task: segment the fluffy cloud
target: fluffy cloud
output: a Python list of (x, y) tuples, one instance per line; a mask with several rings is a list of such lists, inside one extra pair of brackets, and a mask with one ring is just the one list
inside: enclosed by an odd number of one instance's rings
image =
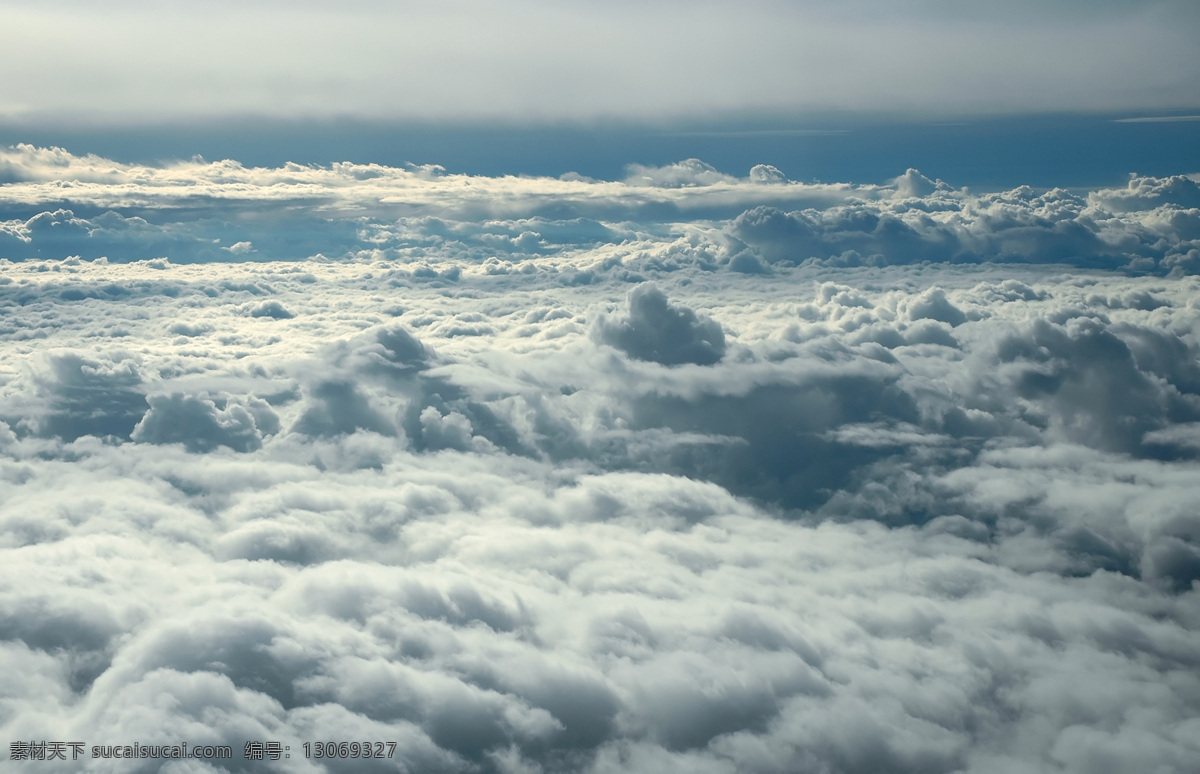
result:
[(126, 353), (114, 353), (108, 358), (94, 360), (75, 352), (49, 354), (46, 358), (47, 371), (35, 376), (44, 403), (40, 414), (29, 417), (42, 434), (73, 440), (85, 436), (128, 438), (145, 410), (146, 400), (139, 388), (141, 377), (134, 358)]
[[(394, 168), (344, 163), (325, 168), (292, 164), (272, 169), (243, 167), (235, 162), (181, 162), (161, 167), (129, 165), (21, 144), (0, 154), (11, 182), (0, 189), (0, 203), (32, 214), (0, 223), (0, 255), (11, 260), (105, 257), (112, 261), (148, 260), (168, 256), (176, 263), (378, 255), (417, 264), (409, 276), (442, 277), (431, 265), (451, 258), (498, 273), (533, 270), (541, 263), (566, 269), (560, 261), (609, 244), (608, 254), (584, 270), (637, 270), (669, 260), (725, 265), (740, 273), (762, 273), (768, 265), (795, 265), (810, 260), (846, 267), (920, 263), (1039, 263), (1161, 274), (1194, 272), (1200, 241), (1194, 181), (1189, 177), (1153, 178), (1134, 176), (1126, 188), (1097, 190), (1082, 197), (1061, 189), (1039, 192), (1026, 188), (972, 195), (910, 169), (886, 186), (790, 183), (776, 168), (758, 164), (745, 179), (727, 175), (694, 158), (662, 167), (632, 165), (623, 182), (431, 174), (424, 167)], [(698, 217), (728, 220), (722, 228), (702, 230)], [(192, 216), (198, 202), (205, 206), (205, 218)]]
[(191, 452), (204, 453), (223, 445), (239, 452), (249, 452), (262, 447), (262, 433), (258, 425), (262, 424), (265, 432), (277, 432), (278, 420), (264, 400), (252, 398), (249, 406), (233, 404), (220, 408), (205, 396), (193, 396), (176, 393), (168, 395), (154, 395), (147, 398), (149, 409), (130, 435), (133, 441), (159, 444), (182, 443)]
[[(1200, 765), (1197, 596), (1200, 592), (1200, 282), (1166, 259), (1187, 255), (1186, 184), (1139, 181), (1136, 196), (1022, 190), (969, 195), (910, 171), (889, 186), (803, 187), (760, 169), (745, 180), (715, 177), (702, 165), (644, 171), (637, 184), (471, 178), (359, 167), (247, 170), (231, 164), (136, 168), (29, 148), (15, 153), (2, 196), (15, 242), (30, 244), (59, 227), (86, 241), (104, 212), (65, 206), (16, 217), (54, 160), (93, 202), (144, 197), (156, 206), (145, 222), (255, 250), (222, 250), (133, 261), (11, 252), (0, 286), (0, 652), (11, 673), (0, 687), (0, 725), (8, 739), (233, 746), (233, 761), (99, 761), (78, 764), (83, 770), (330, 771), (401, 768), (445, 772), (658, 771), (762, 772), (1191, 770)], [(353, 244), (335, 255), (262, 256), (282, 235), (231, 233), (225, 213), (280, 199), (316, 233), (352, 234)], [(331, 740), (396, 742), (394, 759), (369, 762), (303, 758), (304, 743)], [(383, 187), (415, 193), (405, 212), (349, 209)], [(289, 761), (245, 761), (241, 751), (252, 739), (289, 745)], [(176, 197), (214, 196), (203, 224)], [(476, 187), (507, 201), (496, 212)], [(9, 760), (17, 772), (44, 764)]]
[[(954, 190), (911, 169), (885, 186), (815, 185), (787, 181), (779, 170), (759, 164), (742, 180), (693, 159), (662, 167), (631, 166), (625, 181), (492, 178), (344, 163), (325, 168), (289, 164), (277, 169), (245, 168), (234, 162), (179, 162), (166, 167), (134, 166), (21, 145), (0, 155), (13, 181), (2, 189), (2, 201), (35, 214), (1, 224), (0, 255), (11, 259), (83, 257), (126, 261), (171, 256), (175, 263), (334, 257), (371, 253), (418, 263), (441, 263), (449, 257), (508, 273), (521, 260), (547, 262), (604, 244), (629, 246), (608, 261), (636, 265), (660, 252), (690, 226), (690, 248), (702, 251), (707, 262), (755, 275), (771, 264), (799, 264), (811, 259), (842, 266), (935, 263), (1052, 263), (1153, 274), (1193, 271), (1200, 238), (1196, 217), (1195, 182), (1189, 178), (1131, 178), (1128, 187), (1090, 192), (1085, 198), (1063, 190), (1037, 192), (1025, 186), (1006, 192), (975, 194)], [(701, 236), (696, 217), (733, 218), (724, 228)], [(208, 217), (191, 217), (195, 205), (204, 204)]]
[(724, 357), (726, 346), (725, 336), (719, 324), (710, 318), (698, 315), (689, 308), (671, 304), (663, 292), (652, 285), (640, 285), (628, 295), (628, 316), (617, 320), (601, 319), (597, 332), (601, 340), (638, 359), (668, 365), (691, 363), (699, 365), (712, 365)]

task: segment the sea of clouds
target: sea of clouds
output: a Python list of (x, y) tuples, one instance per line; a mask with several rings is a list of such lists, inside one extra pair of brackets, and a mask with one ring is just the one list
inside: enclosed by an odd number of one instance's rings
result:
[[(234, 761), (86, 760), (6, 763), (13, 771), (730, 772), (1079, 772), (1180, 772), (1200, 769), (1200, 188), (1195, 177), (1131, 178), (1125, 188), (971, 192), (911, 171), (883, 184), (802, 184), (763, 164), (736, 178), (694, 159), (659, 168), (631, 166), (624, 181), (454, 175), (438, 167), (351, 165), (248, 168), (231, 161), (142, 166), (21, 145), (0, 153), (0, 739), (14, 741), (232, 745)], [(395, 741), (391, 760), (306, 760), (304, 742)], [(242, 760), (251, 739), (288, 745), (289, 760)]]

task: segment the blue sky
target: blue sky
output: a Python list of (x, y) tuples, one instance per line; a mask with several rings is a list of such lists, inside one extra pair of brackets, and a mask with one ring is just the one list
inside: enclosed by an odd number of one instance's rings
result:
[(251, 118), (96, 126), (59, 121), (0, 124), (0, 144), (30, 143), (41, 146), (59, 146), (124, 162), (157, 163), (200, 155), (208, 159), (234, 158), (249, 166), (278, 166), (290, 161), (323, 164), (345, 161), (391, 165), (438, 164), (453, 172), (487, 175), (518, 174), (552, 176), (573, 172), (600, 179), (621, 180), (631, 162), (659, 166), (697, 157), (726, 173), (743, 177), (754, 164), (771, 163), (793, 179), (809, 182), (885, 182), (912, 166), (956, 186), (993, 191), (1023, 185), (1080, 188), (1122, 184), (1130, 174), (1168, 175), (1200, 169), (1200, 118), (1184, 110), (1170, 116), (1187, 120), (1128, 121), (1130, 113), (1025, 115), (959, 118), (950, 122), (934, 118), (844, 114), (813, 116), (728, 115), (704, 122), (647, 123), (643, 121), (533, 125), (498, 123), (335, 120), (315, 121)]

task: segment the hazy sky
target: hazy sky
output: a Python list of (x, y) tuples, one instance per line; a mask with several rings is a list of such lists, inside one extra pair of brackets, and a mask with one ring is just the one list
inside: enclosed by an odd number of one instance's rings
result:
[(547, 2), (543, 0), (420, 3), (416, 2), (286, 3), (275, 2), (186, 4), (119, 0), (108, 4), (0, 2), (0, 18), (10, 34), (0, 52), (0, 66), (9, 76), (0, 96), (0, 118), (71, 116), (116, 122), (229, 114), (450, 119), (493, 117), (512, 119), (670, 118), (736, 111), (903, 110), (960, 113), (1062, 110), (1152, 110), (1200, 105), (1200, 12), (1193, 2), (1015, 3), (884, 2), (859, 0), (830, 7), (814, 2)]

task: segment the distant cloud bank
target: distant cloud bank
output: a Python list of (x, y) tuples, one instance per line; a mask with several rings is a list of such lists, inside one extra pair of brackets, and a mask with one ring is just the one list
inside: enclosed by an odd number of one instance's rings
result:
[[(807, 184), (790, 181), (776, 168), (758, 164), (743, 178), (728, 175), (695, 158), (662, 167), (631, 165), (624, 181), (597, 181), (569, 174), (560, 179), (455, 175), (433, 166), (403, 168), (350, 164), (248, 168), (231, 161), (194, 161), (151, 167), (23, 145), (0, 152), (0, 203), (10, 216), (0, 222), (0, 251), (9, 260), (76, 257), (127, 262), (169, 256), (174, 263), (378, 256), (410, 263), (426, 258), (468, 270), (496, 271), (528, 259), (551, 267), (559, 256), (572, 256), (606, 243), (618, 252), (663, 253), (664, 260), (707, 263), (750, 274), (813, 261), (835, 266), (994, 262), (1068, 265), (1143, 274), (1189, 274), (1200, 270), (1200, 185), (1193, 176), (1131, 177), (1126, 187), (1081, 193), (1023, 187), (996, 193), (970, 193), (911, 169), (885, 185)], [(585, 261), (586, 271), (630, 270), (638, 261)]]

